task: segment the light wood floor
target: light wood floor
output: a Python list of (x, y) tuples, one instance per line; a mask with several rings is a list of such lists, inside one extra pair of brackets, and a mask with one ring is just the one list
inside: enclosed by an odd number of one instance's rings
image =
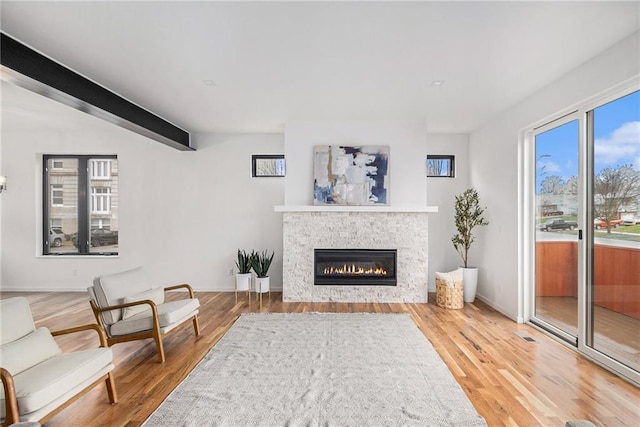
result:
[[(628, 366), (640, 366), (640, 320), (599, 306), (593, 306), (594, 316), (593, 322), (594, 334), (594, 348), (607, 354)], [(539, 318), (548, 322), (566, 332), (573, 335), (577, 335), (578, 311), (578, 303), (577, 298), (573, 297), (546, 296), (544, 297), (536, 297), (536, 314)]]
[[(436, 307), (431, 295), (430, 304), (281, 303), (281, 294), (274, 293), (264, 304), (262, 312), (391, 312), (408, 313), (435, 347), (477, 410), (491, 426), (511, 425), (526, 426), (562, 426), (570, 419), (587, 419), (599, 426), (640, 426), (640, 389), (615, 376), (529, 326), (516, 324), (479, 301), (460, 310), (446, 310)], [(260, 311), (254, 301), (250, 306), (244, 299), (235, 304), (233, 293), (197, 293), (201, 303), (200, 322), (203, 335), (195, 340), (191, 326), (179, 329), (164, 340), (167, 363), (157, 364), (157, 355), (150, 340), (115, 345), (115, 378), (119, 401), (116, 405), (109, 405), (105, 387), (101, 385), (46, 423), (49, 427), (74, 426), (139, 426), (170, 392), (192, 369), (233, 323), (240, 313)], [(1, 293), (1, 298), (24, 294), (29, 300), (37, 325), (57, 329), (94, 322), (85, 293)], [(59, 341), (64, 350), (71, 350), (97, 344), (97, 340), (88, 335)], [(515, 335), (516, 331), (523, 332), (536, 340), (530, 343)], [(251, 402), (247, 402), (247, 409), (251, 411)]]

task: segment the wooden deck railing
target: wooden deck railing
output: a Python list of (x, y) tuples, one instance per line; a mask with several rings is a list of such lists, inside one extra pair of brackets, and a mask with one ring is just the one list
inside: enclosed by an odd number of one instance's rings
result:
[[(594, 300), (595, 304), (635, 318), (640, 319), (640, 249), (595, 244), (594, 253), (594, 264), (595, 268), (594, 281), (595, 285)], [(578, 278), (577, 255), (577, 243), (564, 241), (544, 241), (536, 243), (536, 296), (566, 296), (577, 297)]]

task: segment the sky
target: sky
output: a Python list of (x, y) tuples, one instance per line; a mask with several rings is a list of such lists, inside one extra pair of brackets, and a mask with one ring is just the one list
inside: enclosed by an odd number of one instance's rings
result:
[[(625, 164), (632, 164), (636, 170), (640, 171), (640, 90), (594, 109), (594, 125), (595, 147), (594, 152), (596, 173), (607, 167), (615, 167)], [(579, 125), (577, 119), (536, 136), (537, 186), (547, 176), (559, 175), (565, 181), (578, 173), (578, 152), (579, 142), (578, 133)]]

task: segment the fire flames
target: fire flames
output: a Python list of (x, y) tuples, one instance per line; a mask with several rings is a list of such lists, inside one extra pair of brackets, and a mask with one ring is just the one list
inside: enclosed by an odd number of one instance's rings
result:
[(387, 271), (383, 268), (376, 266), (375, 268), (371, 267), (367, 268), (353, 264), (349, 265), (345, 264), (339, 267), (329, 266), (325, 267), (322, 274), (329, 275), (378, 275), (387, 276)]

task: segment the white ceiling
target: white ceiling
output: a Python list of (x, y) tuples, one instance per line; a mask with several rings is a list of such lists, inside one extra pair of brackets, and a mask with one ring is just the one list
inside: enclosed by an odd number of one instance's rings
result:
[[(285, 2), (139, 1), (117, 2), (18, 2), (1, 1), (1, 30), (82, 74), (189, 131), (194, 132), (282, 132), (286, 123), (296, 121), (348, 120), (353, 121), (404, 120), (426, 121), (429, 132), (470, 132), (500, 112), (507, 109), (640, 28), (640, 2)], [(432, 86), (433, 80), (445, 80), (444, 86)], [(204, 79), (216, 82), (212, 87), (203, 83)]]

